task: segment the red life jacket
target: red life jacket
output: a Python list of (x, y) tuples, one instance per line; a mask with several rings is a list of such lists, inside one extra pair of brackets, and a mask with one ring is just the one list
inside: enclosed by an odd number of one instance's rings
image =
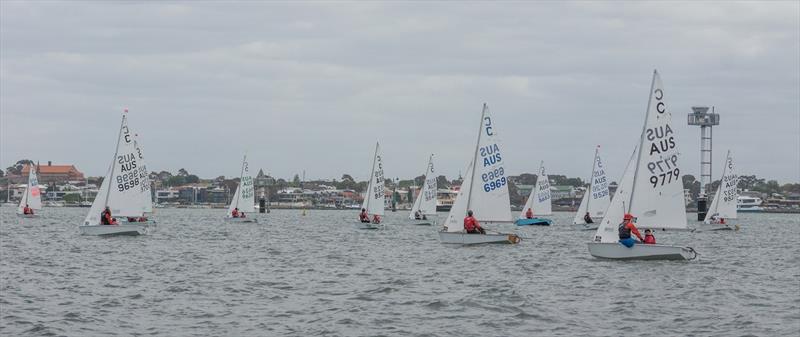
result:
[(363, 220), (367, 220), (368, 222), (369, 218), (369, 217), (367, 213), (365, 212), (361, 212), (359, 215), (359, 219), (363, 221)]
[(656, 244), (656, 241), (654, 235), (650, 234), (646, 234), (644, 239), (644, 243), (647, 244)]
[(472, 216), (468, 216), (464, 218), (464, 229), (468, 232), (475, 230), (479, 226), (477, 220)]
[(238, 211), (234, 209), (232, 212), (232, 217), (237, 218), (239, 217), (239, 213)]

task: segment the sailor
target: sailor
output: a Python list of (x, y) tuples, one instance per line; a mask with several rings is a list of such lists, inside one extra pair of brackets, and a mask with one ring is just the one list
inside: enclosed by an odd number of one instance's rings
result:
[(231, 214), (233, 218), (239, 218), (240, 214), (239, 213), (238, 207), (235, 207)]
[(644, 241), (640, 233), (633, 222), (633, 217), (630, 213), (626, 213), (623, 218), (623, 222), (619, 224), (618, 229), (619, 238), (619, 242), (629, 248), (632, 248), (637, 241), (630, 236), (632, 232), (640, 241)]
[(118, 224), (116, 219), (112, 217), (112, 215), (109, 207), (107, 205), (104, 210), (101, 213), (101, 224), (104, 225), (116, 225)]
[(593, 222), (592, 218), (591, 217), (589, 212), (586, 212), (584, 216), (584, 220), (586, 224), (592, 224)]
[(243, 211), (239, 213), (239, 217), (242, 218), (246, 218), (246, 215)]
[(380, 216), (376, 214), (374, 216), (373, 214), (372, 223), (375, 224), (380, 224), (381, 220)]
[(526, 218), (528, 219), (532, 219), (533, 217), (533, 212), (531, 208), (528, 208), (527, 212), (526, 213)]
[(363, 223), (368, 223), (370, 222), (368, 214), (366, 210), (367, 209), (362, 208), (361, 211), (361, 213), (359, 215), (359, 220)]
[(481, 227), (479, 223), (473, 216), (473, 213), (470, 209), (467, 213), (467, 217), (464, 218), (464, 227), (465, 231), (469, 234), (485, 234), (485, 230)]
[(652, 231), (649, 229), (645, 229), (645, 237), (643, 243), (646, 244), (656, 244), (656, 240), (654, 236)]
[(421, 220), (422, 218), (421, 213), (418, 209), (414, 214), (415, 220)]
[(23, 214), (28, 215), (32, 215), (34, 214), (33, 209), (30, 208), (28, 204), (27, 203), (23, 209)]

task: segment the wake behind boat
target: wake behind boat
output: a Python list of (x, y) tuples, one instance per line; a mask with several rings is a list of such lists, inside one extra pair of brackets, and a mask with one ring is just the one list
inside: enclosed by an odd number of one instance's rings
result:
[(654, 71), (644, 126), (637, 146), (627, 165), (625, 172), (615, 195), (595, 235), (594, 242), (587, 243), (591, 256), (608, 259), (651, 259), (666, 260), (674, 259), (687, 260), (694, 259), (697, 254), (689, 247), (636, 243), (631, 234), (632, 230), (629, 223), (637, 222), (639, 228), (658, 229), (687, 229), (687, 220), (684, 202), (682, 179), (676, 137), (671, 125), (671, 113), (667, 111), (663, 86), (658, 73)]
[[(512, 219), (510, 207), (507, 177), (505, 175), (503, 158), (501, 154), (500, 140), (497, 136), (497, 131), (487, 105), (484, 103), (481, 117), (477, 142), (473, 157), (469, 164), (459, 192), (442, 229), (439, 233), (440, 242), (450, 244), (517, 243), (521, 240), (516, 234), (506, 233), (485, 233), (477, 222), (496, 223), (510, 223)], [(477, 178), (482, 180), (476, 184)]]
[(247, 216), (248, 213), (252, 215), (255, 209), (254, 186), (253, 178), (249, 173), (249, 166), (246, 155), (244, 155), (242, 165), (239, 184), (228, 208), (225, 218), (225, 222), (232, 223), (257, 223), (258, 219), (253, 216)]
[[(127, 108), (123, 114), (115, 152), (112, 162), (90, 209), (83, 223), (79, 228), (80, 234), (105, 236), (118, 235), (139, 235), (146, 234), (154, 230), (155, 224), (144, 220), (145, 210), (152, 209), (152, 202), (150, 198), (149, 187), (143, 188), (144, 180), (140, 178), (142, 174), (148, 174), (141, 161), (141, 149), (135, 146), (134, 137), (127, 124)], [(135, 219), (137, 222), (126, 222), (128, 218)], [(121, 218), (119, 219), (113, 218), (112, 214)], [(142, 195), (147, 194), (147, 199)], [(113, 189), (111, 182), (114, 182)]]

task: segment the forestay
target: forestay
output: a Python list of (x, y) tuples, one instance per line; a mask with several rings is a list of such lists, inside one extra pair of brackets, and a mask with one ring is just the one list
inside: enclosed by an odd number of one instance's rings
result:
[(368, 214), (383, 216), (384, 214), (385, 200), (384, 175), (382, 165), (382, 161), (379, 143), (376, 142), (376, 145), (369, 182), (366, 194), (361, 208), (367, 209)]
[(127, 125), (127, 114), (123, 114), (114, 158), (88, 214), (83, 225), (98, 225), (100, 221), (100, 214), (107, 205), (115, 217), (139, 217), (143, 215), (143, 207), (141, 193), (141, 182), (139, 169), (140, 163), (134, 144), (133, 136)]
[(520, 220), (526, 218), (526, 213), (529, 208), (531, 209), (535, 216), (544, 215), (552, 215), (552, 210), (551, 193), (550, 188), (549, 179), (545, 171), (543, 160), (540, 164), (539, 174), (535, 186), (532, 190), (528, 199), (519, 216)]
[(723, 175), (708, 212), (707, 213), (704, 222), (708, 223), (711, 221), (711, 217), (715, 215), (720, 218), (731, 219), (737, 218), (737, 201), (738, 195), (737, 191), (738, 177), (735, 172), (730, 151), (728, 151), (725, 164), (723, 168)]
[(18, 206), (17, 213), (22, 214), (26, 205), (30, 208), (36, 210), (40, 210), (42, 207), (41, 196), (41, 192), (39, 187), (37, 175), (38, 165), (36, 166), (29, 164), (29, 175), (24, 197), (20, 200), (20, 204)]
[(677, 138), (672, 123), (672, 116), (667, 107), (666, 96), (659, 74), (654, 71), (645, 123), (640, 137), (639, 148), (633, 181), (633, 185), (629, 203), (629, 212), (637, 218), (637, 225), (641, 228), (679, 229), (687, 229), (687, 222), (682, 175), (683, 171), (680, 164)]
[(432, 161), (433, 155), (432, 153), (429, 158), (428, 166), (427, 166), (423, 185), (412, 207), (409, 217), (411, 219), (415, 219), (416, 212), (418, 211), (422, 214), (429, 215), (434, 215), (436, 211), (437, 185), (437, 181), (434, 172), (434, 166)]
[(480, 222), (512, 222), (507, 179), (505, 173), (501, 141), (498, 135), (496, 125), (486, 104), (484, 104), (480, 124), (476, 148), (459, 193), (445, 223), (448, 231), (463, 231), (463, 218), (468, 210), (472, 210), (476, 219)]
[(246, 154), (243, 158), (242, 167), (240, 175), (240, 181), (233, 198), (232, 199), (227, 212), (226, 217), (232, 217), (232, 212), (236, 207), (240, 212), (249, 213), (253, 213), (255, 208), (254, 207), (255, 200), (254, 195), (254, 184), (252, 176), (249, 173), (249, 165), (247, 161)]

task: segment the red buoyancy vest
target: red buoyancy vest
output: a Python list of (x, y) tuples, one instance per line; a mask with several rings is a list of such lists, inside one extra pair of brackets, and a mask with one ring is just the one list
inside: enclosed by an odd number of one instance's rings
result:
[(474, 230), (478, 227), (479, 227), (477, 220), (472, 216), (468, 216), (464, 218), (464, 229), (469, 232)]
[(365, 212), (361, 212), (359, 215), (359, 219), (362, 220), (369, 220), (369, 217), (367, 213)]
[(651, 234), (646, 234), (644, 239), (644, 243), (647, 244), (656, 244), (656, 242), (655, 237)]

